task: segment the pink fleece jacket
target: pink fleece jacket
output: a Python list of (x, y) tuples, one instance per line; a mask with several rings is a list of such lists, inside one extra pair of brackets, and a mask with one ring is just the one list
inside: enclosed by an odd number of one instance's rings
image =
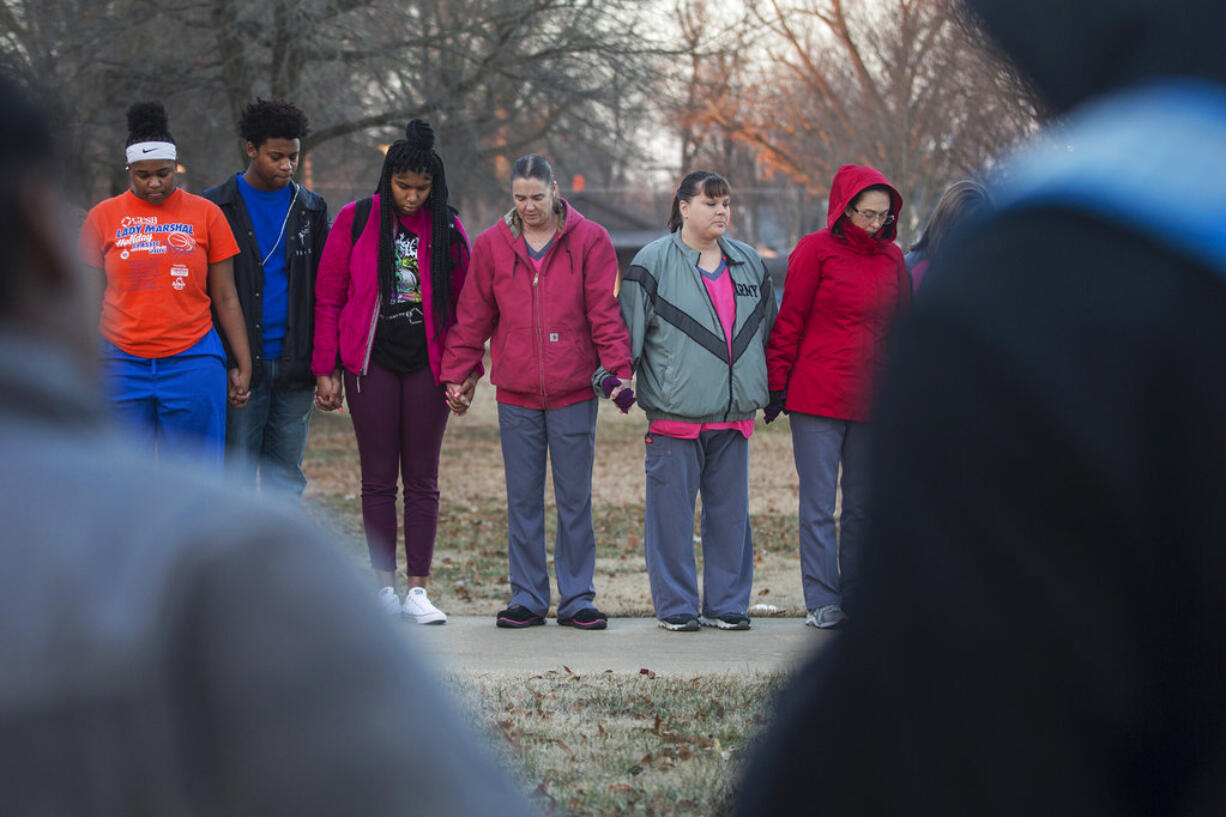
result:
[[(364, 375), (368, 367), (380, 303), (377, 269), (380, 196), (375, 194), (366, 224), (356, 243), (350, 241), (356, 202), (345, 205), (338, 214), (321, 254), (316, 285), (315, 327), (312, 372), (317, 376), (331, 374), (339, 364), (354, 374)], [(420, 278), (428, 362), (436, 383), (440, 383), (441, 362), (446, 335), (453, 324), (439, 328), (435, 324), (431, 276), (424, 271)], [(401, 224), (419, 236), (417, 268), (427, 272), (430, 268), (431, 221), (429, 213), (423, 209), (412, 215), (400, 217)], [(457, 304), (467, 275), (468, 254), (457, 249), (458, 261), (451, 278), (451, 301)], [(458, 215), (455, 220), (457, 230), (467, 239)]]

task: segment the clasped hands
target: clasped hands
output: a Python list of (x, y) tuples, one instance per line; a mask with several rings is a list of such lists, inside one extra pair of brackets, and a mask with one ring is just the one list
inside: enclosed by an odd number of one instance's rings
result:
[(445, 382), (445, 399), (451, 411), (458, 416), (465, 414), (471, 404), (478, 376), (476, 372), (471, 372), (462, 383)]

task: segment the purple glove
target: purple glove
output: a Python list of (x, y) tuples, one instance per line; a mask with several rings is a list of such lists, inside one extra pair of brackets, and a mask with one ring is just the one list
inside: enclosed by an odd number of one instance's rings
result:
[(785, 392), (781, 391), (772, 391), (770, 394), (770, 401), (767, 406), (763, 409), (763, 418), (765, 423), (769, 424), (776, 419), (783, 409), (785, 402)]
[(620, 392), (612, 401), (618, 408), (621, 413), (626, 414), (634, 403), (636, 398), (634, 392), (631, 388), (627, 387)]
[[(621, 391), (613, 401), (621, 413), (626, 414), (635, 401), (635, 396), (633, 390), (628, 387)], [(618, 386), (622, 385), (622, 381), (615, 376), (609, 375), (602, 380), (601, 384), (601, 388), (605, 396), (609, 397)]]

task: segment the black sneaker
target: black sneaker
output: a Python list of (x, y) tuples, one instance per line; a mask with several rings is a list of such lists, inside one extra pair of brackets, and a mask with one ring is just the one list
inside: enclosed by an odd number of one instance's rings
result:
[(557, 622), (558, 626), (571, 626), (582, 629), (591, 630), (598, 630), (607, 628), (607, 616), (595, 608), (586, 608), (579, 611), (572, 617), (558, 617)]
[(724, 630), (746, 630), (750, 629), (750, 620), (746, 615), (733, 613), (715, 617), (702, 617), (701, 624), (704, 626), (712, 627)]
[(498, 613), (496, 621), (497, 626), (503, 628), (523, 628), (536, 625), (543, 625), (545, 622), (543, 617), (532, 612), (522, 605), (512, 605)]
[(686, 614), (677, 614), (659, 619), (659, 627), (672, 631), (685, 631), (690, 632), (699, 630), (701, 626), (698, 618), (692, 615)]

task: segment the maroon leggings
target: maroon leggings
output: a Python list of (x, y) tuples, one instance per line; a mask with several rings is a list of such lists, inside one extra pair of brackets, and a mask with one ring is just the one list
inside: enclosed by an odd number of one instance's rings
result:
[(398, 475), (403, 482), (406, 567), (409, 576), (430, 576), (439, 512), (438, 470), (442, 440), (448, 416), (443, 387), (435, 383), (429, 367), (406, 374), (394, 373), (371, 362), (366, 376), (359, 377), (345, 371), (345, 388), (360, 455), (363, 522), (373, 569), (395, 572), (397, 531), (396, 500)]

